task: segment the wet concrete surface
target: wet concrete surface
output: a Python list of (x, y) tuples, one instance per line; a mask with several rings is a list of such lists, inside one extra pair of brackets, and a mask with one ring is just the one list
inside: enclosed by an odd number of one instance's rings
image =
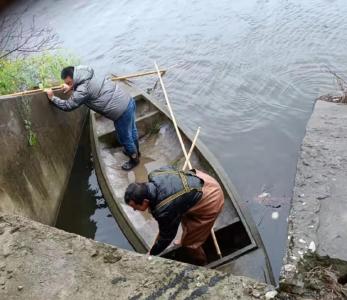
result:
[(212, 270), (208, 270), (156, 257), (150, 257), (123, 250), (87, 239), (78, 235), (68, 233), (18, 216), (0, 215), (0, 299), (14, 300), (21, 299), (31, 300), (88, 299), (148, 299), (237, 299), (244, 300), (264, 299), (266, 293), (274, 293), (272, 287), (244, 277), (235, 276)]
[(75, 156), (87, 111), (84, 107), (68, 114), (50, 104), (45, 93), (40, 92), (25, 96), (0, 96), (0, 138), (1, 144), (0, 167), (0, 212), (14, 213), (29, 217), (37, 221), (53, 225), (55, 222), (68, 180)]
[[(347, 195), (347, 117), (347, 105), (317, 101), (313, 114), (307, 126), (307, 132), (302, 144), (301, 153), (297, 166), (297, 172), (292, 207), (289, 220), (288, 247), (282, 270), (282, 281), (288, 284), (296, 284), (297, 271), (300, 265), (299, 261), (308, 253), (314, 253), (320, 257), (325, 257), (327, 264), (336, 265), (335, 259), (341, 267), (345, 265), (345, 272), (347, 272)], [(347, 274), (339, 274), (344, 277)]]
[(60, 229), (102, 242), (120, 247), (124, 249), (132, 250), (132, 247), (123, 234), (112, 215), (100, 190), (94, 168), (91, 150), (89, 132), (89, 125), (87, 124), (84, 129), (77, 152), (76, 157), (69, 181), (58, 216), (56, 227)]

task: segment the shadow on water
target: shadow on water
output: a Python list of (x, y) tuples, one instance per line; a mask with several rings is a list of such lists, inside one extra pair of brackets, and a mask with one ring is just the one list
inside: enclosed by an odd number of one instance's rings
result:
[(60, 229), (102, 242), (114, 245), (129, 250), (133, 249), (114, 220), (99, 187), (94, 169), (91, 151), (89, 133), (89, 125), (87, 124), (84, 129), (80, 142), (68, 185), (55, 226)]

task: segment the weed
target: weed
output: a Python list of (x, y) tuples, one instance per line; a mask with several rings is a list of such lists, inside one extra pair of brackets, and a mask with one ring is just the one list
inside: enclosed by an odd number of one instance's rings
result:
[(53, 54), (51, 53), (40, 53), (40, 54), (28, 57), (12, 59), (0, 59), (0, 95), (4, 95), (31, 89), (48, 87), (54, 85), (61, 84), (60, 73), (62, 68), (68, 65), (72, 65), (78, 63), (77, 59), (70, 55), (66, 56), (58, 53)]

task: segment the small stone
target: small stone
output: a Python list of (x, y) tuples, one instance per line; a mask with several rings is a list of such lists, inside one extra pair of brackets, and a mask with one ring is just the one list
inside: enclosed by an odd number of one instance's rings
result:
[(303, 244), (306, 244), (306, 241), (302, 239), (299, 239), (299, 242)]
[(16, 232), (19, 231), (20, 227), (18, 226), (14, 227), (10, 230), (11, 235), (12, 234)]
[(70, 249), (66, 251), (66, 254), (73, 254), (73, 250), (71, 249)]
[(286, 264), (285, 266), (284, 264), (284, 270), (287, 272), (292, 272), (296, 270), (296, 267), (294, 265), (290, 264)]
[(274, 299), (278, 293), (277, 291), (273, 290), (274, 291), (270, 291), (265, 294), (265, 299), (267, 300)]
[(252, 296), (256, 298), (260, 298), (261, 295), (260, 292), (259, 292), (255, 290), (255, 291), (252, 292)]
[(321, 195), (316, 198), (319, 200), (323, 200), (329, 197), (331, 195), (325, 194), (323, 195)]
[(0, 285), (5, 285), (6, 282), (5, 278), (0, 278)]
[(20, 285), (20, 286), (17, 287), (18, 291), (24, 290), (23, 289), (24, 287)]
[(91, 254), (91, 257), (94, 257), (98, 256), (99, 252), (100, 251), (96, 250)]
[(121, 256), (111, 252), (112, 253), (109, 253), (105, 254), (103, 259), (104, 261), (104, 263), (110, 263), (112, 264), (117, 262), (121, 260), (122, 258)]
[(315, 241), (311, 241), (310, 245), (309, 246), (308, 248), (313, 254), (316, 250), (316, 246), (314, 242)]

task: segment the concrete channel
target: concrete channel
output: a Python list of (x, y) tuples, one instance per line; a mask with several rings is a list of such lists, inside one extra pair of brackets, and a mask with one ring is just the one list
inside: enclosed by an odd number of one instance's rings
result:
[(0, 137), (4, 146), (0, 162), (0, 299), (174, 299), (347, 299), (346, 213), (347, 151), (347, 105), (318, 101), (307, 127), (307, 132), (302, 144), (301, 154), (298, 162), (292, 207), (289, 221), (288, 246), (278, 289), (248, 278), (193, 266), (157, 257), (151, 257), (124, 250), (51, 227), (55, 220), (71, 169), (85, 117), (85, 109), (68, 114), (60, 112), (50, 105), (42, 93), (28, 99), (21, 97), (0, 98)]

